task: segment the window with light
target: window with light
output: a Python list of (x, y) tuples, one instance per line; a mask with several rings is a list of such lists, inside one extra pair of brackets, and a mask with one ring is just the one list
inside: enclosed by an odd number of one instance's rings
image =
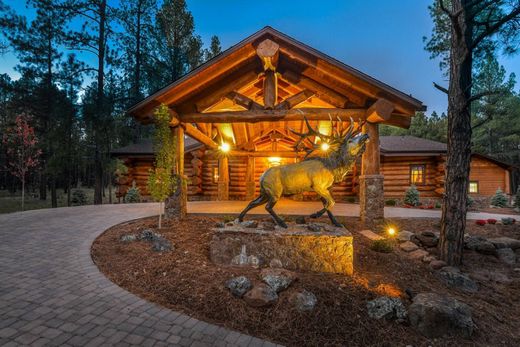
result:
[(478, 181), (471, 181), (469, 184), (469, 193), (478, 193), (479, 189), (478, 185)]
[(425, 184), (425, 165), (411, 165), (410, 170), (410, 183), (413, 185), (420, 185)]

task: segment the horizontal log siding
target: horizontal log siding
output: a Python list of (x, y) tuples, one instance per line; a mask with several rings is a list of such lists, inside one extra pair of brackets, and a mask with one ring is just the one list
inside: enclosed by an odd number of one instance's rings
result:
[(421, 185), (417, 185), (417, 189), (419, 190), (421, 197), (439, 197), (435, 192), (436, 186), (436, 178), (440, 174), (437, 170), (437, 159), (434, 157), (381, 157), (381, 173), (384, 177), (384, 193), (385, 197), (402, 198), (410, 185), (410, 165), (425, 165), (425, 184)]
[[(499, 166), (494, 163), (484, 159), (474, 157), (471, 162), (470, 171), (470, 181), (478, 181), (479, 189), (479, 193), (474, 195), (481, 195), (490, 196), (494, 195), (497, 189), (499, 188), (504, 192), (506, 189), (506, 169)], [(507, 190), (506, 193), (511, 194)]]

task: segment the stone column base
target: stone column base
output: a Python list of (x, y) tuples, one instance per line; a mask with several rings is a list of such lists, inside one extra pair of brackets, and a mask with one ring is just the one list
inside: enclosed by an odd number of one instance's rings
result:
[(384, 175), (363, 175), (359, 177), (359, 190), (360, 212), (361, 223), (368, 227), (373, 227), (378, 222), (384, 219)]
[(255, 197), (256, 185), (254, 181), (249, 181), (251, 182), (246, 182), (246, 195), (245, 199), (249, 201), (249, 200), (253, 200)]
[(187, 186), (185, 180), (178, 180), (176, 190), (173, 195), (167, 198), (165, 202), (165, 217), (169, 219), (174, 218), (184, 218), (187, 214)]
[(220, 200), (228, 200), (229, 198), (229, 182), (218, 182), (217, 185), (217, 199)]

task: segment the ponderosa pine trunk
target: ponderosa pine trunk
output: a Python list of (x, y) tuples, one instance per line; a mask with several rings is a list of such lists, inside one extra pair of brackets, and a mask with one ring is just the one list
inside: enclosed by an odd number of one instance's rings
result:
[(466, 20), (468, 5), (468, 0), (452, 0), (452, 13), (462, 12), (452, 24), (450, 56), (450, 76), (448, 98), (448, 139), (446, 169), (445, 194), (442, 209), (440, 246), (441, 258), (450, 265), (457, 266), (462, 263), (463, 241), (466, 224), (467, 202), (471, 153), (471, 136), (472, 135), (470, 105), (472, 78), (472, 25)]

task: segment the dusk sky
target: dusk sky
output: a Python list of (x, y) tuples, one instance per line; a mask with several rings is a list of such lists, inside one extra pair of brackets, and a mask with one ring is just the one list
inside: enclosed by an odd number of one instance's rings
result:
[[(282, 1), (204, 0), (188, 0), (188, 7), (195, 19), (196, 31), (203, 39), (205, 44), (209, 44), (210, 37), (215, 34), (219, 36), (224, 50), (265, 26), (268, 25), (388, 84), (423, 101), (428, 107), (428, 114), (435, 110), (440, 113), (446, 111), (447, 100), (445, 95), (433, 88), (432, 81), (444, 85), (448, 85), (438, 67), (438, 62), (429, 59), (429, 53), (424, 50), (423, 36), (427, 36), (431, 33), (432, 24), (427, 8), (431, 0), (370, 1), (362, 0)], [(520, 55), (512, 57), (501, 57), (500, 61), (509, 73), (520, 75)], [(15, 79), (17, 74), (12, 72), (17, 59), (9, 53), (1, 57), (0, 73), (10, 73)], [(5, 0), (7, 4), (20, 10), (24, 10), (24, 0)], [(83, 56), (83, 60), (90, 61), (92, 57)]]

